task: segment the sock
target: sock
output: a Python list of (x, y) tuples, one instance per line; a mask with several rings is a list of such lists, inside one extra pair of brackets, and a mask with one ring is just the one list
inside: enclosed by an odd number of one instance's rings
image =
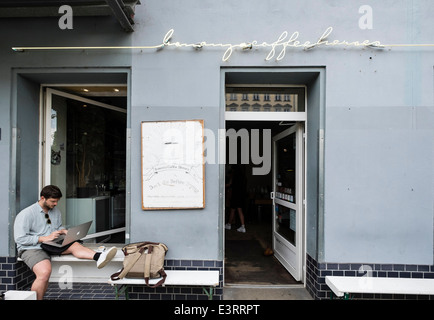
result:
[(94, 256), (93, 255), (93, 260), (98, 261), (99, 258), (101, 254), (101, 252), (96, 252)]

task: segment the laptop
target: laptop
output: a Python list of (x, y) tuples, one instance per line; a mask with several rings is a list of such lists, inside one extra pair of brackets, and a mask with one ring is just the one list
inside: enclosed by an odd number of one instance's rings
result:
[(84, 223), (74, 227), (68, 229), (68, 233), (65, 235), (63, 234), (54, 240), (50, 241), (42, 242), (45, 244), (50, 245), (56, 247), (62, 247), (67, 245), (75, 241), (79, 240), (83, 238), (87, 235), (89, 228), (93, 221), (89, 221), (89, 222)]

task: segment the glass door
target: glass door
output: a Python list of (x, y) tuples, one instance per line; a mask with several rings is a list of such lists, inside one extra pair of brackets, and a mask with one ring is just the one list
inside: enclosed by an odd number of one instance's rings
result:
[(272, 194), (273, 204), (273, 248), (275, 256), (297, 281), (300, 281), (302, 277), (302, 251), (303, 247), (302, 238), (302, 219), (304, 194), (303, 179), (304, 175), (303, 146), (303, 123), (297, 123), (281, 133), (273, 137), (273, 190)]
[(93, 220), (89, 233), (95, 235), (96, 241), (124, 243), (125, 239), (125, 201), (126, 179), (126, 109), (114, 106), (54, 89), (47, 89), (45, 97), (44, 120), (45, 135), (43, 146), (43, 162), (42, 185), (52, 184), (57, 185), (63, 193), (63, 197), (58, 206), (62, 213), (63, 226), (70, 227)]

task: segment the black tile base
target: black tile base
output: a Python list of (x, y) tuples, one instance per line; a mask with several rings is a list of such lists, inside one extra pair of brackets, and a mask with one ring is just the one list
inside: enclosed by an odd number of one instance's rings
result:
[[(415, 265), (393, 264), (333, 263), (319, 263), (309, 255), (306, 255), (306, 288), (314, 299), (330, 299), (332, 292), (325, 282), (326, 275), (335, 276), (363, 276), (382, 277), (405, 278), (419, 278), (434, 279), (434, 265)], [(398, 294), (394, 295), (388, 294), (353, 294), (350, 298), (357, 299), (417, 299), (424, 300), (429, 299), (434, 300), (434, 295), (406, 295)]]

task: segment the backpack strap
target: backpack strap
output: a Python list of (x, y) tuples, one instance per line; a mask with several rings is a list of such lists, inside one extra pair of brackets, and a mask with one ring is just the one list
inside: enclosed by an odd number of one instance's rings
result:
[(165, 282), (167, 275), (164, 270), (164, 268), (162, 268), (157, 272), (163, 277), (154, 285), (149, 285), (150, 272), (151, 266), (153, 247), (151, 244), (148, 249), (148, 252), (145, 257), (144, 277), (147, 286), (153, 288), (160, 286)]
[(162, 277), (156, 284), (151, 286), (148, 282), (149, 281), (149, 277), (147, 278), (145, 278), (146, 285), (152, 288), (155, 288), (162, 285), (165, 282), (167, 275), (162, 267), (162, 269), (161, 269), (160, 269), (159, 273)]
[(115, 273), (111, 275), (111, 280), (115, 281), (124, 278), (138, 260), (143, 253), (146, 247), (142, 247), (140, 250), (134, 253), (129, 255), (129, 256), (133, 256), (131, 258), (127, 260), (127, 262), (120, 271)]

